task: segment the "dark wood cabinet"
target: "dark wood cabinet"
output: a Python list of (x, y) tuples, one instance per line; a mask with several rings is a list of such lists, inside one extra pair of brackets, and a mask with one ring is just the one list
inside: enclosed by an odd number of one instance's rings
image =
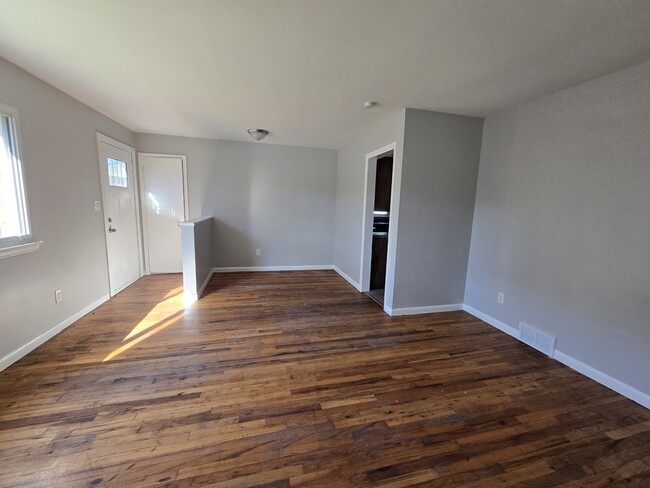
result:
[(384, 157), (377, 160), (376, 184), (375, 193), (375, 201), (374, 210), (390, 211), (391, 191), (392, 180), (393, 156), (388, 157)]
[(387, 256), (388, 236), (384, 235), (381, 236), (373, 235), (372, 248), (371, 270), (370, 279), (370, 289), (383, 289), (385, 285), (386, 269)]

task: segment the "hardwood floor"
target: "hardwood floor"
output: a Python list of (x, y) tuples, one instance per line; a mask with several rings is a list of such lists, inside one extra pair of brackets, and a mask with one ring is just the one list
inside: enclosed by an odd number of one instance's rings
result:
[(370, 298), (357, 292), (333, 271), (220, 274), (213, 277), (204, 299), (183, 310), (180, 276), (147, 276), (3, 372), (0, 377), (0, 486), (231, 487), (461, 486), (466, 487), (650, 487), (650, 411), (572, 371), (463, 312), (390, 318)]

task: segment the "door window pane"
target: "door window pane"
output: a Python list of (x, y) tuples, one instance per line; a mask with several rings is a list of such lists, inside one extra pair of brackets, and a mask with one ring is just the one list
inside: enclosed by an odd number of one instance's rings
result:
[(128, 187), (128, 179), (127, 166), (126, 162), (110, 158), (107, 158), (108, 172), (108, 182), (110, 186), (123, 187)]

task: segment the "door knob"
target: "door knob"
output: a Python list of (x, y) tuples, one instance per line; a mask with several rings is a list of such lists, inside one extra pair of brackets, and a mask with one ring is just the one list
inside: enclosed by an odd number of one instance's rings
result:
[(111, 226), (109, 226), (108, 232), (111, 233), (115, 233), (116, 231), (116, 229)]

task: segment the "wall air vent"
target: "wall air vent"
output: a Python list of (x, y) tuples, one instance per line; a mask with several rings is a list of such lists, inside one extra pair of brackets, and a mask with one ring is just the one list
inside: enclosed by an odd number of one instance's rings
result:
[(525, 343), (552, 358), (553, 356), (555, 346), (556, 338), (522, 322), (520, 324), (520, 340)]

